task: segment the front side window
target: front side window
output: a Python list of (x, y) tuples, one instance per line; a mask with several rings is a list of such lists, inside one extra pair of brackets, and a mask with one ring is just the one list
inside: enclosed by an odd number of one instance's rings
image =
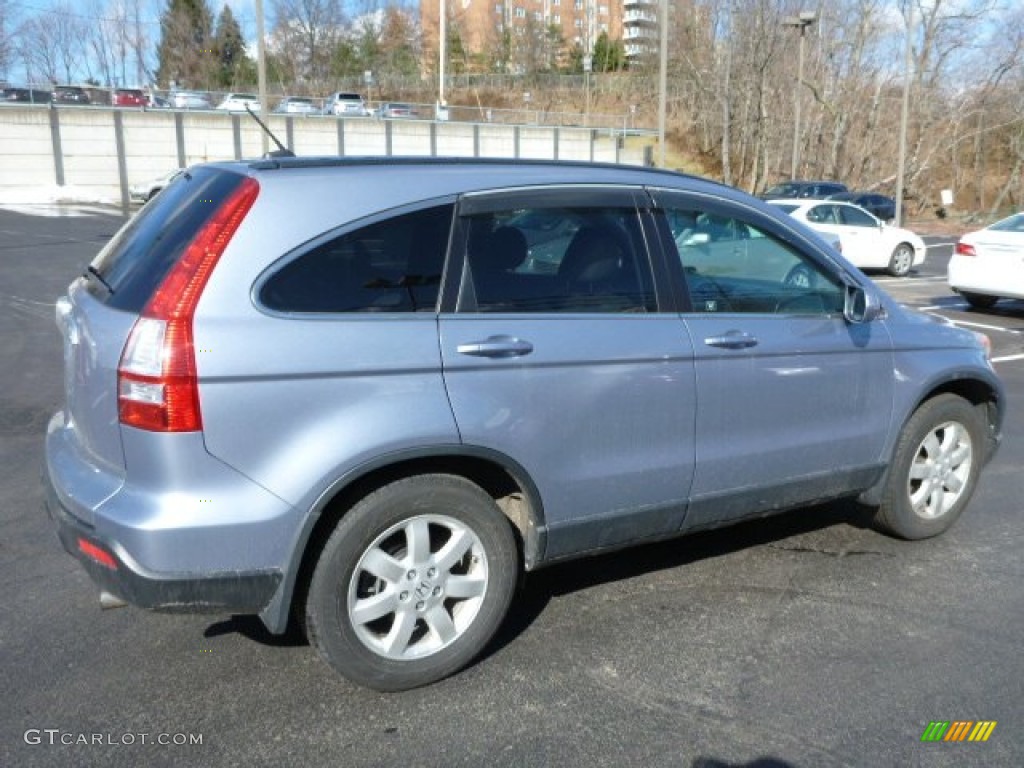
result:
[(460, 303), (461, 311), (528, 313), (618, 313), (655, 311), (656, 304), (648, 262), (636, 210), (629, 208), (521, 208), (469, 216), (464, 220), (467, 232), (466, 271)]
[(289, 262), (265, 282), (260, 292), (260, 300), (269, 309), (287, 312), (311, 313), (394, 312), (435, 311), (454, 207), (449, 204), (424, 209), (375, 222), (326, 241)]
[(839, 281), (793, 247), (748, 221), (727, 215), (687, 208), (671, 208), (664, 211), (677, 248), (693, 312), (709, 313), (827, 314), (842, 311), (844, 291)]

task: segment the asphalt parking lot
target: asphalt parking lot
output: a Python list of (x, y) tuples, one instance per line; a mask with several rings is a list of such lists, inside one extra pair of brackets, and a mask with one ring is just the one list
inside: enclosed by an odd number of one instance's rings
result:
[[(877, 278), (900, 301), (987, 333), (1011, 400), (1003, 447), (985, 473), (971, 506), (951, 532), (934, 540), (908, 544), (877, 534), (852, 504), (840, 503), (547, 569), (530, 576), (506, 625), (484, 658), (461, 674), (426, 689), (388, 696), (362, 690), (335, 676), (310, 647), (295, 637), (270, 637), (255, 618), (150, 614), (131, 608), (101, 612), (96, 590), (76, 562), (63, 553), (43, 510), (39, 479), (45, 423), (62, 400), (61, 347), (53, 319), (53, 301), (121, 223), (87, 208), (60, 217), (0, 209), (0, 578), (8, 585), (0, 600), (0, 766), (106, 765), (570, 766), (660, 766), (773, 768), (835, 766), (1024, 766), (1024, 607), (1021, 512), (1024, 507), (1024, 408), (1024, 302), (1004, 302), (986, 313), (968, 309), (943, 282), (950, 246), (935, 240), (925, 267), (906, 279)], [(996, 721), (986, 743), (921, 743), (931, 721)]]

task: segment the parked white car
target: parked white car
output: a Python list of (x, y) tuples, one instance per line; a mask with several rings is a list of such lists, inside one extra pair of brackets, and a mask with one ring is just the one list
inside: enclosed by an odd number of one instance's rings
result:
[(131, 199), (140, 201), (147, 202), (161, 191), (176, 178), (184, 172), (183, 169), (176, 168), (166, 173), (143, 182), (130, 185), (129, 189)]
[(247, 93), (229, 93), (216, 107), (217, 110), (236, 112), (245, 112), (247, 105), (253, 112), (257, 112), (261, 109), (259, 100), (256, 95)]
[(196, 109), (207, 110), (212, 108), (211, 102), (207, 99), (206, 95), (198, 92), (186, 91), (175, 91), (170, 96), (170, 104), (175, 109)]
[(926, 245), (918, 235), (906, 229), (888, 225), (858, 206), (835, 200), (787, 200), (768, 201), (818, 232), (836, 235), (841, 239), (843, 257), (859, 268), (884, 269), (894, 276), (905, 276), (914, 267), (924, 263), (926, 256)]
[(316, 114), (321, 112), (312, 99), (308, 98), (294, 97), (288, 97), (281, 100), (274, 110), (275, 113), (296, 114)]
[(961, 295), (972, 306), (979, 308), (990, 308), (1001, 298), (1024, 299), (1024, 211), (993, 224), (986, 228), (963, 235), (957, 244), (948, 266), (948, 281), (951, 289)]
[(368, 117), (371, 113), (363, 97), (359, 93), (345, 92), (334, 92), (326, 99), (324, 109), (325, 114), (350, 117)]

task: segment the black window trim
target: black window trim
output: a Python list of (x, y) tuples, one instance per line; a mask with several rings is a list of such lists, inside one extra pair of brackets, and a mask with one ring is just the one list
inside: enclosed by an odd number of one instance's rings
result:
[[(272, 262), (257, 276), (250, 291), (250, 300), (255, 308), (264, 315), (277, 318), (320, 320), (328, 320), (369, 318), (416, 319), (435, 318), (443, 302), (454, 231), (454, 218), (457, 212), (457, 195), (448, 194), (443, 196), (414, 202), (370, 214), (325, 231), (295, 247)], [(302, 312), (271, 309), (259, 298), (263, 288), (279, 271), (327, 242), (365, 227), (400, 216), (446, 205), (452, 206), (453, 223), (449, 227), (449, 240), (446, 248), (438, 299), (433, 311), (357, 312)]]

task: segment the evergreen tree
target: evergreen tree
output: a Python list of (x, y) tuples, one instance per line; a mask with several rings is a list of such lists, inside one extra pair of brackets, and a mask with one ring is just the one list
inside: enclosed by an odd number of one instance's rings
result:
[(226, 88), (236, 87), (243, 83), (247, 85), (252, 83), (254, 69), (245, 49), (245, 42), (240, 26), (229, 5), (225, 5), (217, 19), (213, 43), (217, 66), (216, 79), (219, 86)]
[(602, 31), (594, 45), (593, 56), (593, 71), (598, 72), (610, 72), (625, 69), (626, 63), (625, 47), (621, 40), (612, 41), (606, 32)]
[(161, 17), (160, 26), (161, 37), (157, 50), (157, 65), (156, 80), (162, 86), (169, 86), (172, 81), (179, 87), (208, 89), (216, 84), (218, 64), (213, 42), (212, 27), (212, 14), (206, 0), (168, 0), (168, 5)]

